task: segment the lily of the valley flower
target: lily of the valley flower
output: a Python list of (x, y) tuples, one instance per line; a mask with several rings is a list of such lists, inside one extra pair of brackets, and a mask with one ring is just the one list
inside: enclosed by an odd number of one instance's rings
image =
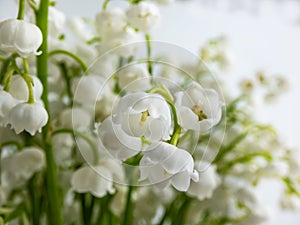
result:
[(127, 20), (125, 12), (120, 8), (111, 8), (100, 12), (96, 17), (96, 28), (99, 34), (102, 35), (107, 35), (107, 33), (117, 32), (121, 32), (124, 28), (126, 26)]
[(203, 161), (199, 161), (195, 163), (195, 167), (196, 169), (199, 173), (199, 180), (196, 182), (192, 182), (187, 192), (190, 196), (196, 197), (200, 200), (202, 200), (206, 198), (210, 198), (212, 196), (213, 192), (217, 187), (220, 183), (220, 179), (217, 173), (215, 165), (209, 165), (209, 163)]
[(170, 109), (168, 104), (163, 97), (157, 94), (150, 94), (142, 92), (137, 92), (135, 93), (129, 94), (121, 98), (117, 106), (114, 114), (112, 118), (113, 123), (120, 124), (122, 129), (130, 136), (135, 137), (144, 137), (150, 141), (155, 141), (166, 140), (171, 139), (169, 135), (171, 131), (171, 114)]
[(175, 104), (178, 112), (178, 116), (179, 124), (185, 129), (189, 129), (197, 131), (204, 133), (206, 132), (220, 121), (222, 113), (222, 103), (216, 91), (212, 89), (203, 89), (197, 82), (193, 82), (186, 91), (183, 91), (175, 93), (176, 99)]
[(109, 151), (113, 156), (120, 160), (125, 160), (134, 156), (138, 154), (142, 149), (142, 142), (140, 138), (138, 137), (129, 136), (121, 127), (119, 124), (117, 124), (113, 123), (112, 118), (113, 117), (108, 117), (98, 128), (98, 133), (102, 143), (107, 151)]
[(74, 190), (79, 193), (86, 193), (88, 192), (95, 196), (100, 198), (104, 196), (108, 193), (112, 194), (115, 192), (115, 188), (113, 186), (113, 181), (116, 180), (119, 182), (123, 177), (123, 171), (121, 165), (115, 160), (110, 159), (106, 159), (99, 162), (98, 165), (92, 167), (90, 166), (84, 166), (75, 171), (71, 179), (71, 184)]
[(146, 32), (157, 25), (160, 19), (160, 14), (158, 9), (154, 4), (147, 2), (143, 1), (135, 5), (132, 5), (127, 12), (128, 20), (129, 23), (133, 28)]
[(47, 112), (43, 106), (39, 103), (27, 104), (29, 103), (19, 103), (14, 107), (10, 110), (6, 124), (10, 124), (17, 134), (21, 133), (24, 130), (28, 131), (32, 136), (37, 132), (41, 132), (42, 127), (45, 126), (48, 120), (48, 116)]
[[(22, 101), (27, 101), (28, 99), (28, 87), (24, 79), (19, 75), (14, 75), (13, 77), (12, 75), (11, 83), (9, 89), (9, 93), (15, 98)], [(34, 100), (37, 101), (39, 100), (42, 94), (43, 90), (43, 86), (41, 82), (38, 77), (34, 76), (30, 76), (32, 77), (33, 84), (32, 87), (34, 96)]]
[(3, 125), (5, 122), (7, 116), (10, 110), (17, 104), (17, 100), (12, 97), (8, 92), (1, 90), (0, 91), (0, 103), (1, 101), (0, 108), (0, 125)]
[(12, 19), (8, 19), (0, 23), (0, 50), (9, 54), (16, 53), (23, 57), (27, 57), (33, 54), (37, 55), (41, 53), (37, 51), (42, 42), (42, 33), (38, 27), (34, 24), (22, 20)]
[(151, 88), (150, 79), (150, 75), (148, 71), (144, 66), (140, 64), (136, 64), (136, 65), (129, 66), (125, 68), (118, 72), (118, 83), (121, 89), (124, 89), (128, 91), (145, 91)]
[(34, 173), (41, 170), (45, 165), (45, 157), (44, 153), (41, 149), (34, 147), (27, 147), (21, 151), (3, 159), (2, 164), (4, 183), (5, 186), (17, 188), (24, 184)]
[(187, 191), (190, 185), (191, 179), (196, 182), (199, 180), (199, 176), (198, 172), (194, 170), (194, 161), (191, 155), (187, 151), (180, 149), (173, 145), (163, 142), (159, 143), (155, 143), (149, 146), (146, 150), (144, 155), (140, 161), (140, 180), (150, 179), (149, 180), (151, 184), (157, 184), (162, 187), (164, 187), (171, 183), (174, 188), (180, 191)]

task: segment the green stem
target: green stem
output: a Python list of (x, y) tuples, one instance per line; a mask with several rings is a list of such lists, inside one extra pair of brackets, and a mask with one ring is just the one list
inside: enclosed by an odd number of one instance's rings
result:
[(14, 72), (14, 70), (15, 69), (11, 68), (10, 69), (4, 77), (3, 81), (4, 85), (4, 89), (3, 90), (8, 92), (9, 90), (10, 85), (11, 83), (11, 79)]
[(25, 4), (25, 0), (19, 0), (19, 8), (17, 18), (19, 20), (23, 20), (24, 18)]
[(67, 94), (69, 98), (70, 102), (70, 105), (74, 104), (73, 103), (73, 97), (71, 88), (71, 84), (70, 79), (68, 73), (68, 69), (65, 63), (60, 63), (59, 65), (61, 69), (62, 74), (65, 81), (67, 90)]
[(22, 58), (23, 62), (24, 70), (24, 74), (23, 72), (22, 76), (27, 86), (28, 90), (28, 99), (27, 103), (29, 104), (33, 104), (34, 102), (33, 84), (33, 82), (32, 78), (29, 73), (29, 68), (27, 60), (24, 58)]
[(0, 74), (0, 82), (3, 84), (5, 76), (6, 75), (9, 68), (9, 65), (13, 59), (14, 58), (10, 57), (6, 59), (5, 59), (3, 63), (2, 64)]
[(126, 203), (124, 214), (124, 217), (122, 225), (132, 225), (133, 223), (133, 206), (131, 197), (132, 195), (133, 188), (130, 184), (130, 186), (128, 186), (127, 198)]
[(110, 0), (105, 0), (102, 6), (102, 9), (105, 10), (106, 10), (108, 4)]
[(231, 143), (226, 146), (222, 146), (219, 152), (214, 160), (214, 163), (216, 163), (222, 160), (226, 154), (236, 147), (237, 145), (247, 137), (248, 133), (249, 132), (245, 132), (243, 133), (234, 139)]
[(61, 202), (59, 197), (57, 179), (57, 168), (55, 162), (54, 155), (52, 147), (51, 138), (49, 135), (50, 125), (51, 118), (50, 118), (48, 98), (47, 68), (48, 50), (48, 45), (47, 41), (48, 35), (48, 16), (49, 0), (42, 0), (40, 3), (39, 9), (36, 13), (36, 24), (40, 29), (43, 35), (43, 42), (39, 49), (43, 53), (37, 57), (37, 74), (43, 85), (44, 90), (42, 95), (42, 99), (44, 103), (45, 108), (48, 113), (49, 118), (47, 124), (43, 128), (43, 133), (42, 133), (45, 146), (46, 162), (47, 163), (46, 170), (46, 188), (48, 211), (48, 217), (49, 225), (63, 225), (63, 222), (61, 208)]
[(39, 225), (40, 223), (39, 218), (40, 220), (40, 216), (39, 199), (37, 195), (35, 181), (35, 176), (32, 178), (31, 178), (28, 184), (28, 191), (30, 198), (31, 209), (32, 223), (34, 225)]
[(153, 64), (151, 60), (151, 36), (149, 34), (145, 34), (145, 37), (147, 45), (147, 58), (148, 66), (148, 70), (151, 76), (153, 75)]
[(83, 61), (82, 59), (81, 59), (76, 55), (71, 52), (64, 50), (54, 50), (48, 53), (48, 57), (51, 57), (57, 54), (63, 54), (68, 56), (74, 59), (81, 67), (84, 72), (87, 72), (88, 67), (86, 65)]

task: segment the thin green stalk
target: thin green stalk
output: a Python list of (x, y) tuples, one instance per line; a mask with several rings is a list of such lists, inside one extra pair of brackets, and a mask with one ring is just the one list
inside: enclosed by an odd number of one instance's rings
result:
[(102, 6), (102, 9), (105, 10), (106, 10), (108, 4), (110, 0), (105, 0)]
[(25, 4), (25, 0), (19, 0), (19, 8), (17, 18), (19, 20), (23, 20), (24, 18)]
[(71, 52), (64, 50), (54, 50), (48, 53), (48, 57), (51, 57), (57, 54), (63, 54), (68, 56), (74, 59), (81, 67), (84, 72), (87, 72), (88, 67), (87, 66), (81, 58), (80, 58), (76, 55)]
[(27, 60), (24, 58), (22, 58), (23, 62), (24, 70), (24, 74), (23, 72), (22, 76), (27, 86), (28, 90), (28, 99), (27, 103), (29, 104), (33, 104), (34, 102), (33, 84), (33, 82), (32, 78), (29, 73), (29, 68)]
[(248, 133), (249, 132), (245, 132), (241, 134), (234, 139), (231, 143), (226, 146), (222, 146), (219, 152), (214, 160), (214, 163), (216, 163), (222, 160), (226, 154), (236, 147), (237, 145), (247, 137)]
[(130, 184), (128, 187), (128, 188), (126, 204), (124, 213), (124, 217), (122, 225), (132, 225), (133, 223), (133, 205), (131, 197), (132, 195), (133, 188)]
[(37, 74), (43, 85), (44, 90), (42, 95), (42, 99), (44, 103), (45, 108), (48, 113), (49, 118), (47, 124), (43, 128), (42, 133), (45, 147), (46, 161), (46, 188), (48, 212), (48, 217), (49, 225), (63, 225), (63, 222), (61, 208), (61, 203), (58, 191), (57, 176), (57, 170), (55, 162), (54, 155), (52, 147), (51, 138), (49, 135), (50, 125), (51, 118), (50, 118), (48, 98), (47, 68), (48, 50), (48, 45), (47, 41), (48, 33), (48, 16), (49, 0), (42, 0), (40, 3), (39, 9), (36, 13), (36, 24), (40, 29), (43, 35), (43, 42), (39, 50), (43, 53), (37, 57)]
[(7, 73), (10, 64), (13, 59), (14, 58), (10, 57), (8, 58), (3, 61), (0, 73), (0, 81), (3, 85), (4, 78)]
[(28, 192), (29, 194), (31, 207), (32, 225), (39, 225), (40, 223), (40, 214), (39, 199), (36, 192), (37, 188), (35, 182), (35, 176), (32, 178), (31, 178), (28, 184)]
[(151, 76), (153, 75), (153, 64), (151, 60), (151, 36), (149, 34), (145, 34), (145, 37), (147, 45), (147, 58), (148, 66), (148, 70)]
[(65, 63), (60, 63), (59, 65), (61, 69), (62, 74), (65, 81), (66, 86), (67, 90), (67, 94), (69, 98), (70, 102), (70, 105), (74, 104), (73, 103), (73, 97), (72, 93), (71, 86), (70, 78), (69, 78), (67, 66), (66, 67)]

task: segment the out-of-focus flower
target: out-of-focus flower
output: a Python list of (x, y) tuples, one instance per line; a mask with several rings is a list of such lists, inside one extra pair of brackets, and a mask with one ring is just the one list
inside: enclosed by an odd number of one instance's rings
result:
[(127, 20), (125, 12), (120, 8), (110, 8), (103, 11), (96, 15), (96, 28), (98, 32), (101, 36), (105, 36), (109, 33), (113, 33), (120, 32), (124, 29), (127, 23)]
[(189, 129), (199, 131), (202, 133), (206, 132), (220, 121), (222, 114), (222, 103), (216, 91), (212, 89), (203, 89), (197, 82), (193, 82), (186, 91), (183, 91), (175, 93), (176, 99), (175, 104), (178, 112), (178, 116), (179, 124), (185, 129)]
[(45, 157), (44, 153), (41, 149), (34, 147), (27, 147), (21, 151), (5, 158), (2, 160), (3, 180), (4, 186), (7, 186), (11, 188), (16, 188), (21, 186), (36, 172), (41, 170), (45, 165)]
[(39, 103), (27, 104), (29, 103), (19, 103), (14, 107), (10, 110), (6, 124), (10, 124), (17, 134), (21, 133), (24, 130), (28, 131), (32, 136), (37, 132), (41, 132), (42, 127), (45, 126), (48, 120), (48, 116), (47, 112), (43, 106)]
[(90, 75), (81, 77), (77, 78), (74, 78), (72, 82), (72, 90), (74, 94), (74, 102), (76, 102), (82, 104), (87, 104), (94, 105), (96, 102), (101, 96), (100, 94), (102, 90), (104, 81), (103, 83), (101, 77), (94, 75)]
[(92, 167), (90, 166), (84, 166), (75, 171), (71, 179), (71, 184), (74, 190), (79, 193), (84, 193), (89, 192), (93, 195), (97, 197), (103, 197), (108, 193), (112, 194), (115, 192), (115, 188), (113, 186), (113, 182), (116, 178), (119, 182), (123, 177), (123, 171), (121, 166), (116, 160), (108, 159), (99, 161), (98, 165)]
[(150, 79), (150, 75), (148, 71), (143, 65), (137, 64), (138, 65), (129, 66), (125, 68), (118, 72), (118, 83), (121, 89), (125, 89), (124, 90), (136, 92), (137, 91), (145, 91), (151, 88)]
[(82, 108), (75, 106), (77, 107), (69, 108), (68, 108), (61, 112), (60, 116), (59, 117), (60, 127), (64, 128), (68, 128), (81, 131), (86, 130), (91, 126), (92, 120), (92, 116), (89, 112)]
[(203, 161), (199, 161), (195, 163), (195, 169), (198, 171), (199, 175), (199, 179), (196, 183), (192, 181), (187, 193), (188, 194), (192, 196), (196, 197), (200, 200), (202, 200), (206, 198), (211, 198), (213, 192), (217, 187), (220, 183), (220, 179), (216, 171), (216, 166)]
[(53, 37), (57, 37), (62, 31), (64, 27), (66, 20), (66, 18), (63, 12), (60, 11), (54, 7), (49, 7), (48, 22), (49, 35)]
[(133, 29), (129, 27), (125, 27), (127, 28), (119, 32), (111, 34), (109, 32), (105, 37), (104, 36), (99, 48), (100, 53), (106, 53), (106, 52), (115, 48), (114, 53), (123, 57), (127, 58), (135, 54), (136, 48), (137, 50), (137, 45), (133, 44), (141, 40), (140, 35)]
[(17, 53), (23, 57), (27, 57), (33, 54), (37, 55), (41, 53), (37, 51), (42, 42), (42, 33), (38, 27), (34, 24), (22, 20), (12, 19), (8, 19), (0, 23), (0, 49), (4, 52), (12, 54), (13, 53)]
[(146, 32), (157, 25), (160, 19), (160, 14), (158, 9), (154, 4), (147, 2), (143, 1), (135, 5), (132, 5), (127, 12), (128, 20), (129, 23), (133, 28)]
[(283, 209), (296, 210), (300, 209), (300, 201), (299, 196), (298, 196), (294, 194), (285, 194), (281, 196), (280, 200), (280, 204)]
[(176, 189), (180, 191), (187, 191), (190, 185), (190, 181), (191, 179), (196, 182), (199, 180), (199, 176), (198, 172), (194, 170), (194, 161), (191, 155), (187, 151), (180, 149), (173, 145), (163, 142), (155, 143), (149, 146), (145, 151), (144, 155), (140, 161), (140, 180), (150, 179), (149, 180), (151, 184), (156, 184), (162, 187), (164, 187), (170, 184)]
[(7, 91), (0, 90), (0, 103), (1, 101), (0, 108), (0, 125), (6, 124), (5, 123), (5, 121), (8, 114), (11, 109), (17, 104), (17, 100), (12, 97), (10, 93), (6, 92)]

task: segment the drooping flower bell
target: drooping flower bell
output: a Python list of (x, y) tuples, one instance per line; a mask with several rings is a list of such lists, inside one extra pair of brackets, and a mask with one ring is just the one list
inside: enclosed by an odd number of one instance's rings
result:
[(37, 131), (41, 132), (42, 127), (45, 126), (48, 120), (48, 116), (47, 112), (43, 106), (39, 103), (35, 103), (31, 104), (27, 103), (20, 103), (18, 104), (10, 110), (6, 124), (10, 124), (17, 134), (21, 133), (24, 130), (28, 131), (33, 137)]
[(22, 57), (27, 57), (33, 54), (37, 55), (42, 53), (37, 51), (39, 47), (42, 43), (42, 33), (40, 29), (36, 25), (22, 20), (12, 19), (8, 19), (0, 23), (0, 50), (4, 52), (9, 54), (18, 53)]
[(144, 155), (140, 161), (140, 181), (147, 179), (149, 180), (151, 184), (156, 184), (161, 187), (164, 187), (170, 184), (176, 189), (180, 191), (187, 191), (190, 185), (191, 179), (196, 182), (199, 180), (199, 176), (198, 172), (194, 168), (194, 161), (191, 155), (186, 150), (180, 149), (173, 145), (163, 142), (155, 143), (149, 146), (146, 150)]

